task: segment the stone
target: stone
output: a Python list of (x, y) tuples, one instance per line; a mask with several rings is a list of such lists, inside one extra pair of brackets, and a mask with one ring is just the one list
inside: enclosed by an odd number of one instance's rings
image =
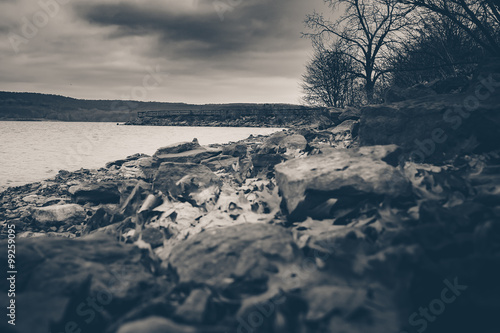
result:
[[(480, 154), (499, 149), (500, 138), (500, 114), (497, 109), (500, 104), (500, 97), (494, 85), (488, 88), (496, 91), (488, 94), (489, 90), (484, 85), (479, 78), (470, 82), (470, 89), (461, 94), (436, 95), (392, 104), (367, 106), (360, 109), (361, 117), (359, 132), (359, 141), (361, 146), (396, 144), (402, 148), (406, 158), (418, 163), (426, 163), (443, 164), (461, 154)], [(500, 75), (500, 69), (494, 71), (482, 77)]]
[[(308, 210), (312, 210), (332, 198), (337, 198), (345, 196), (363, 194), (396, 198), (408, 195), (410, 187), (409, 182), (399, 170), (385, 162), (384, 160), (392, 161), (399, 150), (396, 145), (365, 147), (355, 149), (341, 149), (328, 151), (320, 155), (316, 155), (301, 159), (290, 160), (276, 167), (276, 179), (289, 215), (300, 215), (301, 219), (305, 218), (304, 213)], [(324, 217), (328, 218), (328, 211)]]
[(144, 157), (134, 160), (128, 161), (122, 164), (120, 171), (127, 178), (135, 178), (139, 179), (142, 178), (148, 180), (152, 179), (157, 169), (157, 164), (154, 159), (155, 158), (149, 157)]
[(222, 150), (218, 149), (209, 149), (201, 147), (196, 149), (185, 151), (178, 153), (167, 153), (155, 154), (156, 160), (160, 163), (165, 162), (188, 163), (199, 163), (203, 160), (207, 159), (220, 154)]
[(95, 204), (101, 204), (120, 203), (120, 198), (119, 183), (111, 181), (110, 182), (90, 183), (85, 183), (78, 185), (70, 187), (68, 191), (73, 197), (76, 202), (80, 204), (90, 203)]
[(215, 172), (215, 171), (222, 170), (227, 171), (236, 170), (238, 163), (239, 165), (240, 158), (238, 157), (233, 157), (229, 155), (219, 155), (221, 156), (216, 156), (212, 158), (201, 161), (201, 164), (208, 166), (211, 170)]
[(351, 120), (347, 120), (335, 127), (328, 130), (332, 133), (331, 146), (338, 148), (349, 148), (352, 146), (353, 142), (357, 135), (359, 126), (359, 121)]
[(159, 229), (153, 228), (147, 228), (143, 230), (142, 230), (141, 234), (142, 238), (143, 241), (150, 244), (152, 248), (155, 248), (160, 246), (163, 245), (163, 234)]
[(227, 145), (222, 148), (222, 154), (225, 155), (236, 157), (242, 157), (246, 156), (247, 152), (247, 145), (245, 144), (236, 143), (234, 144)]
[(31, 213), (34, 220), (41, 224), (47, 225), (60, 224), (77, 224), (82, 223), (85, 219), (86, 213), (83, 207), (79, 205), (75, 204), (67, 204), (65, 205), (57, 205), (45, 207), (36, 208), (32, 208)]
[(367, 294), (366, 290), (354, 289), (347, 286), (331, 286), (327, 285), (313, 287), (304, 292), (305, 299), (306, 299), (309, 306), (306, 316), (306, 320), (311, 321), (318, 321), (332, 315), (334, 311), (340, 311), (344, 316), (348, 316), (363, 306), (367, 301)]
[(183, 325), (178, 324), (168, 319), (163, 317), (154, 316), (150, 317), (125, 324), (118, 329), (117, 333), (139, 333), (137, 332), (146, 333), (195, 333), (198, 331), (194, 328), (189, 326)]
[(280, 154), (265, 153), (263, 154), (253, 154), (252, 157), (252, 163), (254, 167), (259, 168), (271, 168), (278, 164), (282, 162), (286, 159), (284, 155)]
[(208, 189), (208, 190), (216, 194), (221, 185), (221, 181), (219, 177), (212, 172), (207, 166), (198, 164), (188, 163), (180, 163), (166, 162), (161, 164), (154, 178), (153, 183), (154, 189), (162, 191), (164, 194), (169, 193), (175, 197), (180, 197), (186, 199), (195, 200), (195, 195)]
[(200, 144), (199, 144), (197, 139), (192, 140), (194, 141), (188, 142), (184, 142), (172, 144), (158, 149), (154, 155), (156, 157), (160, 155), (171, 154), (176, 154), (184, 152), (201, 148)]
[(232, 290), (236, 293), (259, 293), (267, 289), (267, 280), (269, 276), (275, 274), (281, 265), (293, 262), (300, 257), (296, 252), (291, 232), (281, 227), (267, 224), (251, 223), (247, 223), (234, 226), (207, 230), (190, 238), (174, 247), (168, 261), (179, 277), (180, 283), (199, 283), (227, 291)]
[(175, 313), (175, 317), (181, 321), (187, 323), (201, 324), (205, 321), (205, 317), (207, 313), (207, 309), (211, 293), (204, 289), (193, 289), (182, 305), (177, 308)]
[(129, 156), (124, 159), (117, 160), (115, 161), (109, 162), (104, 166), (109, 169), (114, 166), (120, 167), (125, 163), (138, 160), (138, 159), (150, 157), (149, 155), (137, 153), (138, 154), (136, 154)]

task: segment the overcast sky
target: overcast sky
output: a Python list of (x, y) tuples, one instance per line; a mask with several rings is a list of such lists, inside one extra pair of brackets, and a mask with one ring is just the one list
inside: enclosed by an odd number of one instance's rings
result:
[(304, 66), (311, 55), (310, 41), (299, 37), (304, 28), (305, 15), (314, 11), (328, 11), (322, 0), (67, 0), (0, 0), (0, 90), (48, 93), (88, 99), (133, 99), (171, 102), (206, 103), (249, 102), (266, 103), (271, 102), (300, 103), (300, 78), (304, 71)]

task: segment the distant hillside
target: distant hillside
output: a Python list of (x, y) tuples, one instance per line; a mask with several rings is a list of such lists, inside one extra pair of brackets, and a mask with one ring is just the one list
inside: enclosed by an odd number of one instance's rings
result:
[[(77, 99), (56, 95), (32, 93), (0, 92), (0, 120), (22, 120), (31, 119), (69, 121), (101, 121), (124, 122), (135, 120), (138, 112), (145, 111), (176, 110), (206, 110), (239, 107), (243, 106), (258, 109), (264, 106), (259, 104), (248, 104), (198, 105), (179, 103), (145, 102), (114, 100), (87, 100)], [(284, 106), (284, 104), (275, 104), (280, 105)]]

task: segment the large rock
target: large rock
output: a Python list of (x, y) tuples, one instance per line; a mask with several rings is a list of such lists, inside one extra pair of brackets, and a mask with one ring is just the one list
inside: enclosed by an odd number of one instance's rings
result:
[(247, 152), (247, 146), (246, 144), (238, 143), (234, 143), (236, 144), (232, 144), (224, 146), (222, 152), (223, 155), (227, 155), (235, 157), (242, 157), (246, 156)]
[[(288, 211), (290, 215), (299, 215), (304, 218), (302, 213), (322, 204), (330, 198), (337, 198), (354, 195), (363, 194), (396, 198), (408, 194), (409, 188), (409, 183), (400, 171), (384, 161), (393, 163), (398, 150), (397, 145), (385, 146), (364, 147), (357, 149), (339, 149), (302, 159), (291, 160), (280, 165), (276, 166), (276, 179)], [(330, 214), (325, 212), (325, 218)]]
[[(110, 238), (105, 238), (71, 240), (67, 239), (45, 238), (25, 239), (17, 245), (16, 269), (23, 274), (17, 274), (16, 287), (16, 304), (18, 311), (15, 332), (31, 332), (35, 333), (58, 332), (67, 332), (66, 326), (70, 321), (83, 332), (105, 332), (110, 318), (124, 315), (138, 304), (142, 304), (161, 292), (167, 292), (171, 287), (165, 280), (154, 276), (150, 271), (150, 263), (145, 262), (142, 251), (135, 246), (121, 244)], [(1, 279), (0, 286), (3, 290), (8, 290), (7, 279)], [(2, 247), (8, 245), (1, 243)], [(2, 298), (0, 304), (4, 303)]]
[(197, 139), (195, 139), (191, 142), (184, 142), (172, 144), (158, 149), (154, 155), (155, 156), (167, 154), (176, 154), (200, 148), (202, 147), (199, 144)]
[(161, 164), (154, 178), (153, 183), (155, 189), (165, 193), (169, 193), (173, 196), (195, 201), (200, 204), (197, 194), (203, 192), (209, 195), (216, 195), (220, 189), (221, 183), (220, 178), (211, 171), (207, 166), (198, 164), (188, 163), (178, 163), (166, 162)]
[(357, 137), (359, 125), (359, 121), (351, 120), (347, 120), (339, 125), (329, 130), (332, 134), (331, 143), (332, 146), (338, 148), (350, 148), (352, 145), (355, 138)]
[(208, 166), (212, 171), (216, 171), (221, 170), (227, 171), (236, 170), (239, 163), (240, 159), (239, 157), (234, 157), (227, 155), (219, 155), (221, 156), (217, 156), (201, 161), (201, 164)]
[(493, 63), (478, 70), (479, 75), (470, 84), (470, 88), (464, 93), (456, 94), (428, 96), (388, 105), (374, 105), (365, 107), (360, 110), (362, 114), (359, 133), (360, 144), (364, 146), (395, 144), (403, 149), (407, 158), (419, 163), (442, 163), (462, 153), (483, 153), (500, 149), (500, 113), (498, 112), (500, 103), (500, 66)]
[(259, 293), (267, 289), (266, 283), (268, 277), (279, 270), (280, 265), (293, 262), (298, 256), (294, 249), (292, 234), (284, 228), (266, 224), (241, 224), (236, 226), (208, 230), (189, 239), (173, 248), (169, 262), (176, 271), (181, 282), (192, 282), (226, 290), (233, 289), (238, 293)]
[(32, 209), (32, 218), (36, 220), (39, 223), (48, 225), (57, 224), (77, 224), (82, 223), (85, 219), (86, 213), (83, 207), (79, 205), (75, 204), (67, 204), (65, 205), (57, 205)]
[(72, 194), (75, 201), (80, 204), (90, 203), (97, 204), (108, 204), (113, 203), (115, 204), (120, 202), (120, 197), (119, 184), (116, 182), (102, 182), (98, 183), (86, 183), (70, 187), (68, 191)]
[(203, 160), (207, 159), (220, 154), (222, 150), (216, 149), (209, 149), (201, 147), (196, 149), (185, 151), (178, 153), (169, 153), (155, 154), (155, 159), (161, 163), (164, 162), (189, 163), (199, 163)]

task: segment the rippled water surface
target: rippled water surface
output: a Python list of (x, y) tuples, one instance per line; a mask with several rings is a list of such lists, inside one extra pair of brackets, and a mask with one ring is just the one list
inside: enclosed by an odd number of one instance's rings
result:
[(202, 145), (214, 143), (223, 143), (240, 140), (246, 138), (250, 135), (270, 134), (278, 129), (264, 128), (191, 127), (122, 126), (118, 126), (114, 123), (96, 123), (40, 122), (10, 122), (0, 122), (0, 191), (8, 186), (16, 186), (49, 178), (55, 176), (59, 170), (76, 170), (82, 168), (98, 168), (104, 166), (106, 162), (122, 158), (137, 153), (153, 154), (159, 147), (182, 141), (190, 141), (196, 137)]

